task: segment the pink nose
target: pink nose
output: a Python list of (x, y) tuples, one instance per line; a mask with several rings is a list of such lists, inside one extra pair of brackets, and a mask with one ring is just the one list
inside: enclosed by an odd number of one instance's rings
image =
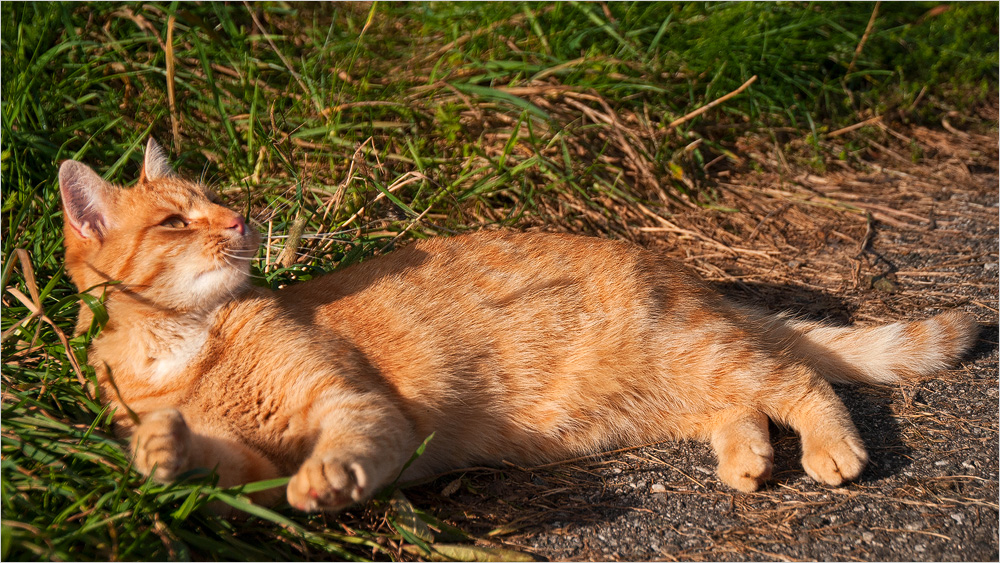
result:
[(230, 224), (227, 228), (230, 229), (235, 229), (239, 235), (246, 235), (247, 227), (244, 218), (240, 215), (237, 214), (232, 217)]

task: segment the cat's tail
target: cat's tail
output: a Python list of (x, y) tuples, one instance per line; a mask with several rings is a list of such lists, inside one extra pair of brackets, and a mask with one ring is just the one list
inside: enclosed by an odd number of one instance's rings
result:
[(949, 311), (920, 321), (902, 322), (866, 327), (836, 327), (814, 322), (775, 318), (770, 327), (788, 347), (789, 352), (807, 362), (826, 379), (833, 382), (888, 383), (925, 376), (954, 365), (976, 341), (980, 329), (974, 318), (965, 312)]

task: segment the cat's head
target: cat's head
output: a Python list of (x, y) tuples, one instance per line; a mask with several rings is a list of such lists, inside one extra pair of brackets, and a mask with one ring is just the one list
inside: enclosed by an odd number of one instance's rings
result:
[(150, 139), (147, 145), (142, 171), (138, 183), (128, 189), (110, 184), (85, 165), (72, 159), (61, 164), (59, 176), (65, 223), (66, 269), (80, 292), (106, 282), (119, 281), (110, 290), (125, 292), (133, 298), (160, 309), (182, 311), (213, 308), (230, 298), (248, 283), (249, 264), (259, 245), (259, 234), (248, 226), (241, 215), (217, 203), (217, 196), (204, 186), (176, 177), (160, 145)]

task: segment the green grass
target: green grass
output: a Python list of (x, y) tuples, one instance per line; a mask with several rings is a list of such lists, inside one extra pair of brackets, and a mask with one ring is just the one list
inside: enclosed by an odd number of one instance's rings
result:
[[(3, 3), (2, 12), (3, 431), (2, 435), (3, 559), (267, 559), (427, 557), (427, 545), (452, 558), (515, 557), (510, 553), (472, 553), (468, 537), (390, 495), (339, 517), (303, 516), (283, 507), (272, 511), (249, 507), (237, 491), (219, 490), (208, 476), (170, 485), (156, 484), (132, 472), (121, 442), (111, 438), (108, 413), (81, 386), (59, 333), (71, 335), (77, 308), (75, 290), (61, 269), (61, 217), (55, 173), (60, 159), (79, 158), (120, 184), (135, 181), (145, 139), (152, 134), (171, 152), (180, 171), (219, 187), (232, 206), (246, 210), (269, 238), (254, 267), (262, 282), (276, 287), (385, 252), (406, 239), (439, 236), (490, 225), (543, 224), (625, 238), (639, 203), (664, 214), (683, 196), (707, 204), (698, 190), (704, 164), (717, 157), (731, 158), (736, 137), (781, 126), (816, 135), (879, 114), (905, 121), (934, 123), (947, 111), (964, 111), (997, 92), (997, 4), (955, 3), (939, 14), (936, 3), (883, 3), (860, 53), (855, 56), (875, 3), (599, 3), (251, 4), (110, 4)], [(755, 74), (759, 80), (744, 93), (672, 130), (668, 123), (734, 90)], [(219, 501), (251, 511), (242, 522), (217, 518), (206, 506)], [(296, 261), (278, 261), (295, 221), (303, 227)], [(173, 15), (174, 74), (168, 76), (165, 43)], [(88, 335), (71, 338), (73, 352), (83, 359)], [(13, 291), (40, 305), (47, 319), (42, 321)], [(26, 249), (36, 282), (14, 254)], [(166, 85), (172, 81), (178, 105), (171, 112)]]

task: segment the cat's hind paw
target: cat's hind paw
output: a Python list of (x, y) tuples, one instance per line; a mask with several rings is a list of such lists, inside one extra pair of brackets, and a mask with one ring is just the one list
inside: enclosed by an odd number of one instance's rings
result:
[(159, 481), (169, 481), (188, 469), (191, 436), (190, 431), (181, 413), (175, 409), (162, 409), (144, 415), (139, 425), (134, 432), (131, 439), (131, 448), (135, 455), (134, 467), (144, 475), (151, 475)]
[(308, 459), (291, 479), (287, 488), (287, 497), (290, 505), (300, 510), (308, 512), (325, 511), (337, 511), (365, 499), (369, 491), (369, 473), (361, 463), (355, 462), (345, 463), (335, 456), (330, 455), (322, 457), (315, 457)]
[(773, 465), (773, 449), (769, 439), (768, 418), (762, 413), (752, 409), (736, 407), (715, 414), (713, 418), (714, 427), (711, 441), (719, 461), (717, 470), (719, 477), (726, 485), (745, 493), (754, 492), (771, 477)]
[(860, 439), (854, 436), (847, 436), (836, 439), (831, 439), (819, 444), (804, 442), (802, 464), (807, 474), (815, 481), (829, 485), (836, 486), (860, 476), (868, 461), (868, 455)]
[(738, 448), (728, 448), (723, 456), (721, 456), (717, 471), (720, 479), (728, 486), (745, 493), (755, 492), (771, 477), (773, 466), (773, 450), (771, 445), (767, 440), (744, 443)]

